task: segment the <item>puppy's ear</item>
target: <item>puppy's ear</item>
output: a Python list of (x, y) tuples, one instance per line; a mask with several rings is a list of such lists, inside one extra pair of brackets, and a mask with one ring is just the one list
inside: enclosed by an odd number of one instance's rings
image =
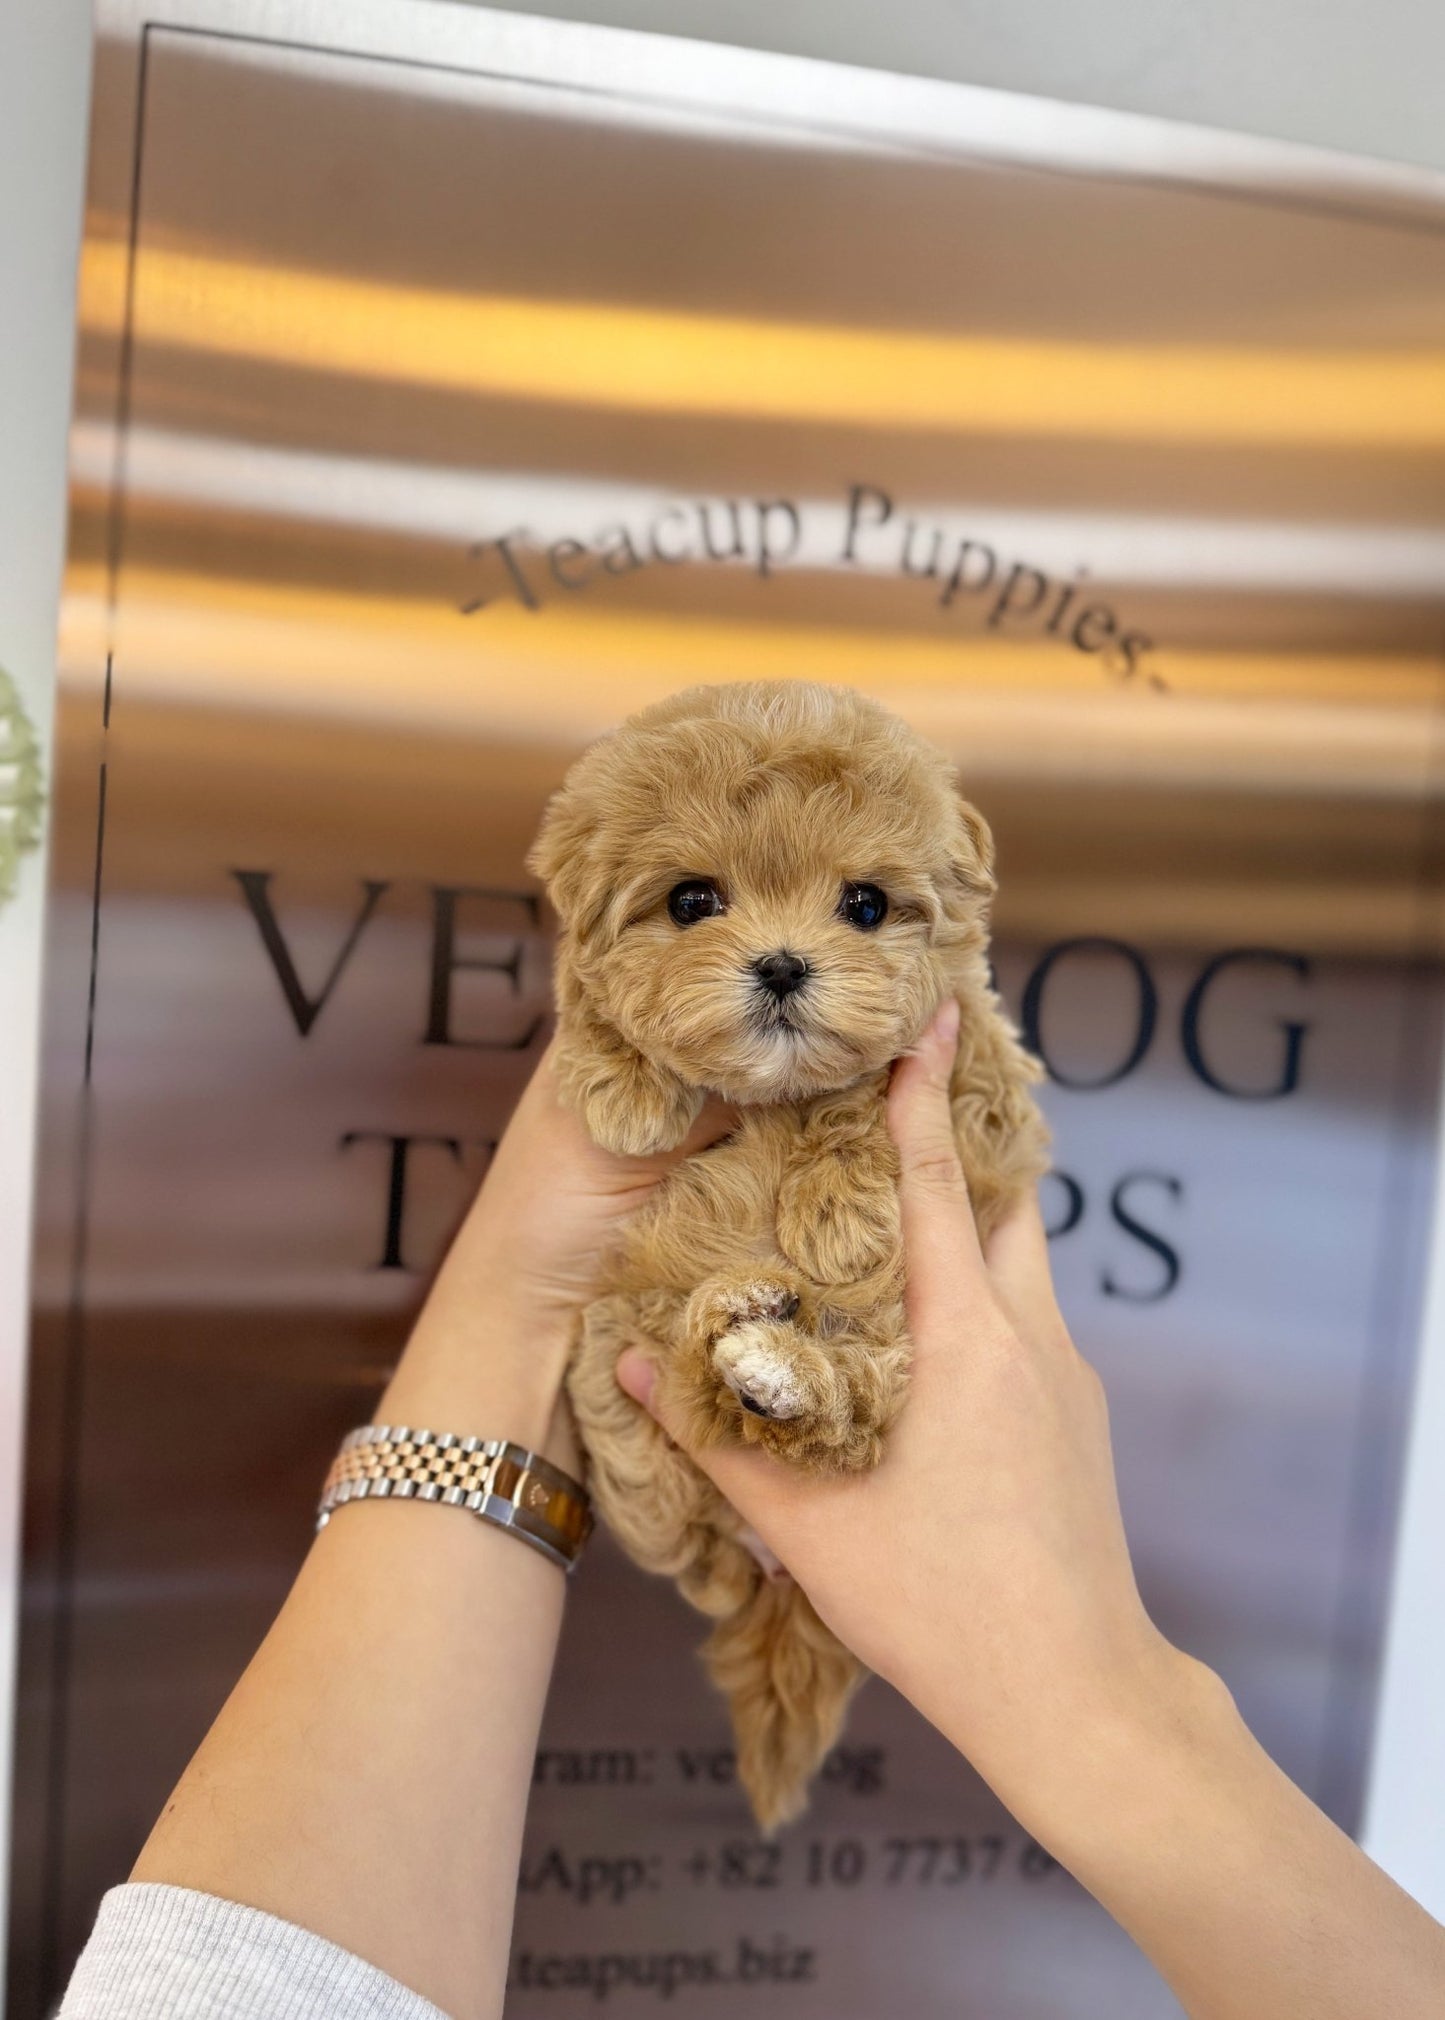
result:
[(588, 792), (571, 778), (549, 800), (537, 837), (526, 857), (526, 867), (545, 883), (548, 897), (564, 926), (584, 937), (601, 916), (607, 900), (607, 881), (596, 859), (596, 817)]
[(949, 895), (972, 907), (991, 898), (995, 892), (993, 836), (984, 816), (969, 802), (959, 797), (954, 806), (948, 865), (953, 890)]

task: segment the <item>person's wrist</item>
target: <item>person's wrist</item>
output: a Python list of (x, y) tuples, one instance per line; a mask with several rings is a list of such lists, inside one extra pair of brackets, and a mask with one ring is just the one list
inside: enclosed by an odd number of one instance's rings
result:
[(1087, 1886), (1137, 1858), (1151, 1859), (1246, 1733), (1229, 1691), (1216, 1673), (1155, 1633), (1118, 1670), (1073, 1701), (1065, 1715), (1056, 1712), (1027, 1769), (998, 1791), (1027, 1828)]
[(377, 1420), (452, 1432), (460, 1436), (503, 1437), (544, 1452), (570, 1471), (577, 1462), (560, 1403), (563, 1378), (577, 1320), (576, 1307), (536, 1293), (514, 1280), (472, 1303), (438, 1287), (418, 1321), (377, 1409)]

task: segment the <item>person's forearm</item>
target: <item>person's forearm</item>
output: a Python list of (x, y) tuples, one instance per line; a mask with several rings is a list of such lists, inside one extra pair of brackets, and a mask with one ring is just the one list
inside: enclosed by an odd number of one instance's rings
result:
[[(131, 1877), (196, 1888), (266, 1910), (342, 1944), (463, 2020), (488, 2020), (500, 2013), (522, 1828), (537, 1733), (562, 1613), (564, 1575), (524, 1543), (440, 1503), (360, 1502), (338, 1512), (312, 1550), (284, 1608), (160, 1818)], [(547, 1435), (566, 1337), (562, 1322), (486, 1304), (483, 1259), (468, 1253), (464, 1234), (378, 1414), (378, 1420), (515, 1440), (575, 1465), (565, 1433)], [(499, 1351), (498, 1329), (529, 1328), (524, 1353)]]
[(1067, 1756), (1039, 1783), (1040, 1799), (1019, 1801), (1024, 1820), (1127, 1930), (1173, 1988), (1192, 2020), (1384, 2020), (1433, 2020), (1445, 2007), (1445, 1933), (1292, 1784), (1251, 1736), (1217, 1676), (1180, 1656), (1170, 1683), (1142, 1709), (1081, 1719)]

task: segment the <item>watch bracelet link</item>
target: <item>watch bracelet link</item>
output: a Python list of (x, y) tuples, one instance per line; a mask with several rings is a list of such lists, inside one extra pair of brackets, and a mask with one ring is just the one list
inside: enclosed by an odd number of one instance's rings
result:
[(354, 1429), (343, 1441), (327, 1477), (318, 1509), (317, 1530), (324, 1528), (337, 1509), (357, 1500), (394, 1498), (433, 1501), (458, 1507), (525, 1540), (565, 1571), (571, 1571), (593, 1526), (589, 1495), (580, 1484), (540, 1455), (506, 1440), (464, 1437), (422, 1429), (371, 1424)]

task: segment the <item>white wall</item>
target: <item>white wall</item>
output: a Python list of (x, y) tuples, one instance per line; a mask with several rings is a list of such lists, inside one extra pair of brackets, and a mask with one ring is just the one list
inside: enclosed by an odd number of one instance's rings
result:
[[(58, 595), (64, 546), (64, 446), (71, 391), (75, 259), (79, 240), (90, 51), (90, 0), (0, 0), (0, 386), (0, 654), (48, 748)], [(25, 1322), (44, 864), (38, 853), (22, 861), (18, 897), (0, 916), (0, 1742), (0, 1816), (9, 1815), (9, 1710), (13, 1669), (20, 1468), (23, 1438)], [(0, 1867), (0, 1928), (3, 1924), (4, 1867)]]
[(720, 41), (1105, 106), (1445, 168), (1445, 4), (1436, 0), (1211, 0), (570, 0), (531, 0), (517, 11)]

